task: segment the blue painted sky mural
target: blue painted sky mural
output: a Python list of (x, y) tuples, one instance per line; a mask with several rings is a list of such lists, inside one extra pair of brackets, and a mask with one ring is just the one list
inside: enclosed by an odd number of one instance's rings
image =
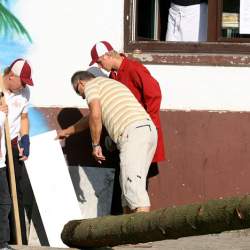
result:
[(38, 109), (34, 107), (30, 107), (29, 109), (30, 127), (30, 136), (32, 136), (40, 134), (48, 131), (49, 129), (46, 121), (43, 115)]
[(32, 41), (32, 40), (28, 32), (23, 25), (18, 19), (13, 12), (13, 7), (17, 0), (0, 0), (0, 63), (1, 71), (14, 60), (20, 57), (24, 57)]
[[(17, 58), (25, 58), (28, 49), (32, 42), (32, 39), (26, 29), (23, 25), (18, 19), (13, 12), (13, 8), (16, 2), (15, 0), (0, 0), (0, 71), (2, 72), (4, 68)], [(35, 107), (31, 107), (29, 112), (30, 122), (30, 134), (31, 136), (39, 134), (48, 131), (47, 123), (43, 116)]]

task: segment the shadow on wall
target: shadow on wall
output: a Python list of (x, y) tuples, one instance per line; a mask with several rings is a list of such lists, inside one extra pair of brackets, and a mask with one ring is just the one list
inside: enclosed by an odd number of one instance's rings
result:
[[(98, 201), (97, 208), (97, 216), (101, 216), (104, 215), (105, 199), (105, 192), (111, 188), (113, 188), (113, 177), (114, 171), (109, 168), (115, 168), (115, 166), (119, 166), (119, 156), (117, 152), (109, 153), (103, 147), (103, 152), (106, 157), (106, 161), (102, 165), (100, 170), (100, 165), (96, 162), (92, 156), (92, 152), (90, 130), (86, 128), (86, 130), (70, 137), (65, 139), (65, 142), (63, 148), (64, 155), (65, 155), (76, 194), (79, 202), (83, 204), (87, 202), (87, 196), (88, 189), (84, 195), (83, 187), (87, 188), (86, 184), (81, 181), (81, 177), (86, 176), (92, 186)], [(64, 129), (78, 121), (84, 116), (78, 108), (64, 108), (58, 113), (57, 120), (61, 128)], [(101, 145), (104, 145), (104, 139), (107, 133), (104, 129), (101, 138)], [(109, 194), (110, 197), (113, 194)], [(106, 171), (104, 170), (106, 167)], [(110, 171), (107, 169), (108, 167)]]
[[(66, 159), (69, 166), (80, 166), (78, 165), (84, 166), (82, 165), (89, 166), (95, 166), (96, 164), (93, 158), (92, 157), (91, 142), (91, 138), (89, 129), (86, 129), (86, 130), (77, 134), (71, 136), (65, 139), (65, 142), (63, 147), (63, 151), (66, 156)], [(83, 116), (82, 112), (77, 108), (63, 108), (59, 113), (57, 117), (57, 120), (61, 128), (64, 129), (80, 120)]]

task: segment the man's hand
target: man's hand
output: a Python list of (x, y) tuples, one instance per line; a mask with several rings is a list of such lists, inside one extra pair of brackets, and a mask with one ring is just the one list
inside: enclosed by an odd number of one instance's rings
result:
[(0, 106), (0, 111), (6, 114), (7, 116), (8, 112), (8, 106), (5, 104), (1, 105)]
[(30, 144), (29, 135), (26, 134), (21, 137), (21, 139), (18, 144), (20, 145), (18, 145), (20, 160), (23, 160), (24, 161), (28, 159), (30, 148)]
[(70, 135), (70, 133), (66, 130), (68, 129), (65, 129), (61, 130), (57, 130), (57, 135), (55, 139), (55, 140), (68, 138)]
[(28, 157), (23, 154), (24, 150), (24, 148), (20, 148), (20, 146), (18, 146), (19, 154), (19, 160), (24, 161), (28, 159)]
[(93, 149), (92, 155), (93, 155), (96, 161), (100, 164), (102, 164), (102, 161), (105, 161), (106, 158), (105, 157), (104, 155), (103, 157), (102, 150), (101, 146), (95, 146)]

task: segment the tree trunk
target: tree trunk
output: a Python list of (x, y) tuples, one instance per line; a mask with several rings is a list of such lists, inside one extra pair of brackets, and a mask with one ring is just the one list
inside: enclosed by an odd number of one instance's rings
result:
[(162, 209), (148, 213), (139, 213), (117, 216), (108, 216), (91, 219), (78, 220), (70, 221), (65, 225), (61, 235), (63, 242), (70, 247), (82, 248), (85, 247), (93, 247), (112, 246), (124, 244), (132, 244), (169, 239), (175, 239), (181, 237), (214, 233), (218, 233), (223, 231), (230, 230), (241, 229), (250, 227), (250, 195), (239, 197), (217, 200), (212, 200), (202, 204), (194, 204), (176, 207)]

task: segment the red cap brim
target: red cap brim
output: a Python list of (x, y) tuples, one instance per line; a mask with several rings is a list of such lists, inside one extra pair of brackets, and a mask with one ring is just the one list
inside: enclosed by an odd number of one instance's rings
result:
[(21, 78), (21, 79), (24, 83), (29, 85), (31, 86), (35, 85), (33, 83), (33, 81), (34, 80), (30, 79)]
[(92, 60), (89, 65), (90, 66), (91, 66), (95, 63), (97, 62), (94, 60)]

